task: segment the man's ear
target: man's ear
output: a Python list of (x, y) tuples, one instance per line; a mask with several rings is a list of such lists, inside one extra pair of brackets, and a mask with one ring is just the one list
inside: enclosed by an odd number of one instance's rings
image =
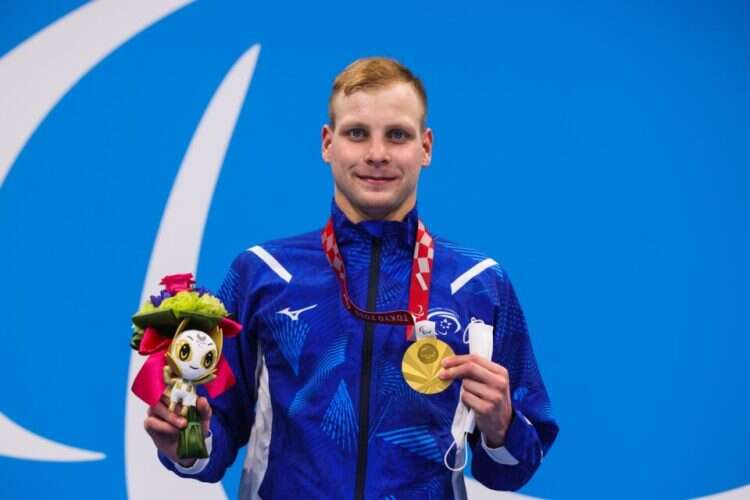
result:
[(323, 161), (330, 164), (330, 149), (333, 137), (334, 131), (331, 125), (327, 124), (322, 126), (321, 137), (321, 153)]
[(433, 133), (430, 128), (426, 128), (422, 133), (422, 143), (423, 155), (422, 166), (426, 167), (430, 165), (432, 156), (433, 140)]

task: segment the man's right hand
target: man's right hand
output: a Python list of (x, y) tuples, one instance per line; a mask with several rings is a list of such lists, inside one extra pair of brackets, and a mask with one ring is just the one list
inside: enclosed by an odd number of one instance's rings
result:
[[(187, 426), (187, 419), (179, 415), (179, 406), (174, 413), (169, 411), (166, 395), (157, 404), (149, 408), (147, 417), (144, 422), (144, 427), (158, 449), (173, 461), (185, 467), (190, 467), (195, 463), (195, 459), (180, 459), (177, 455), (177, 450), (180, 431)], [(212, 412), (210, 405), (205, 397), (198, 397), (196, 406), (201, 422), (204, 437), (208, 434)]]

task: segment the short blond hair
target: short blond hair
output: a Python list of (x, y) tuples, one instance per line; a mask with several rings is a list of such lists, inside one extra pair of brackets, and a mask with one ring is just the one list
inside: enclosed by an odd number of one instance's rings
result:
[(420, 121), (422, 129), (425, 129), (427, 110), (427, 96), (421, 80), (417, 77), (406, 67), (394, 59), (382, 57), (369, 57), (359, 59), (353, 62), (337, 75), (334, 81), (328, 104), (329, 119), (331, 127), (335, 129), (335, 115), (333, 111), (333, 100), (338, 93), (342, 92), (347, 96), (357, 91), (368, 91), (380, 89), (397, 82), (403, 82), (411, 84), (416, 92), (423, 106), (423, 113)]

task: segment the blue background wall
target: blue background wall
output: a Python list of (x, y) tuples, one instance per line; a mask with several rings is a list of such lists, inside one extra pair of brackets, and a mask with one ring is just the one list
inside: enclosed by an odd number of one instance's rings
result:
[[(678, 498), (719, 492), (750, 483), (748, 292), (749, 266), (750, 8), (746, 2), (575, 2), (547, 2), (535, 6), (470, 2), (448, 5), (331, 3), (290, 6), (285, 3), (227, 1), (194, 3), (150, 27), (106, 58), (65, 95), (22, 150), (0, 190), (0, 336), (5, 344), (1, 412), (27, 429), (60, 442), (106, 452), (106, 461), (63, 464), (0, 458), (0, 479), (9, 498), (46, 498), (53, 483), (60, 498), (125, 497), (122, 426), (128, 365), (129, 316), (137, 307), (149, 255), (169, 191), (195, 127), (215, 89), (235, 60), (255, 42), (263, 49), (217, 185), (200, 256), (198, 280), (215, 289), (233, 256), (252, 244), (322, 226), (332, 193), (328, 168), (319, 158), (319, 134), (331, 80), (349, 61), (367, 54), (397, 57), (424, 79), (430, 97), (429, 123), (436, 133), (435, 156), (420, 185), (420, 211), (435, 232), (487, 252), (507, 267), (525, 308), (538, 359), (563, 431), (525, 494), (558, 498)], [(0, 2), (0, 56), (83, 2)], [(229, 495), (236, 491), (237, 469), (224, 480)]]

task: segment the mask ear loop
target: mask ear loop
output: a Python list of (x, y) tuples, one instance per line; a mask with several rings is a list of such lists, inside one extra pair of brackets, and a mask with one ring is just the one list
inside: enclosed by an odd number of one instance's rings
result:
[(444, 455), (444, 464), (446, 468), (453, 472), (459, 472), (464, 470), (467, 464), (466, 457), (466, 453), (465, 451), (466, 449), (468, 433), (464, 433), (464, 444), (463, 448), (464, 452), (464, 463), (460, 466), (456, 468), (451, 467), (448, 462), (448, 456), (451, 450), (452, 449), (457, 446), (457, 442), (453, 441), (451, 445), (448, 449)]
[[(456, 468), (450, 466), (448, 462), (448, 456), (452, 448), (457, 447), (457, 442), (453, 441), (451, 445), (448, 449), (444, 455), (444, 464), (450, 471), (455, 472), (459, 472), (464, 470), (467, 464), (466, 459), (466, 449), (467, 443), (468, 433), (464, 432), (464, 444), (463, 448), (464, 452), (464, 463), (460, 467)], [(470, 326), (474, 323), (480, 323), (485, 324), (483, 320), (473, 317), (472, 317), (469, 323), (463, 330), (463, 341), (465, 344), (469, 344), (469, 337), (468, 335)]]
[(480, 319), (473, 317), (471, 317), (471, 319), (464, 329), (462, 334), (463, 338), (463, 343), (465, 344), (469, 344), (469, 338), (468, 333), (470, 328), (472, 324), (477, 323), (485, 324), (484, 323), (484, 321)]

